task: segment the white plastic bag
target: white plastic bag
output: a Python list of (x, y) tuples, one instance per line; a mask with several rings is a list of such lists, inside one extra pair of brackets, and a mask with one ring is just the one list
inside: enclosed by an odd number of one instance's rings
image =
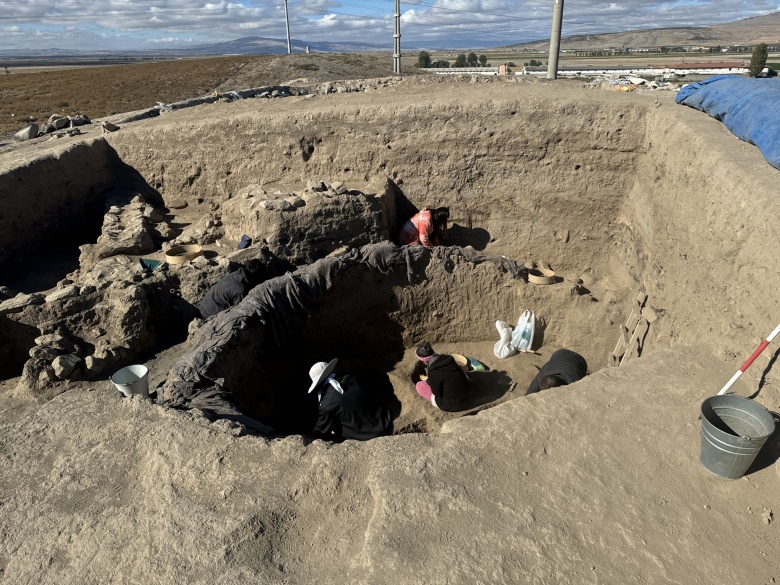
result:
[(495, 324), (498, 332), (500, 336), (500, 340), (494, 345), (494, 355), (498, 358), (502, 359), (510, 357), (517, 353), (516, 349), (511, 345), (510, 340), (512, 333), (512, 326), (501, 320), (497, 320)]
[(526, 352), (531, 350), (531, 346), (533, 342), (535, 330), (535, 316), (533, 312), (529, 310), (525, 310), (518, 321), (517, 325), (512, 332), (510, 340), (510, 344), (519, 352)]

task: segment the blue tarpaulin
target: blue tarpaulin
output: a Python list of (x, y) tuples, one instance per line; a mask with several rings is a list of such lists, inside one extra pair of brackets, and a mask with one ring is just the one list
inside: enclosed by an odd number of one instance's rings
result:
[(675, 102), (698, 109), (723, 122), (730, 132), (742, 140), (757, 146), (769, 164), (780, 170), (780, 78), (753, 78), (728, 75), (718, 75), (699, 82), (692, 83), (680, 89)]

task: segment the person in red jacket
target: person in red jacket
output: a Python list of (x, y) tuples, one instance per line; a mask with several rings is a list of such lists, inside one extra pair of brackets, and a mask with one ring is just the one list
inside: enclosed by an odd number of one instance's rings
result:
[(428, 248), (432, 248), (437, 245), (440, 245), (447, 234), (447, 222), (449, 218), (449, 208), (445, 207), (430, 209), (426, 207), (406, 222), (401, 229), (399, 236), (399, 241), (401, 245), (422, 245)]

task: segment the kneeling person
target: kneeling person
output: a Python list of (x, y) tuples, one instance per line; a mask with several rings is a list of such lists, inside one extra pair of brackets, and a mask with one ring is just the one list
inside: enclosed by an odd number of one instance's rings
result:
[(474, 397), (474, 387), (473, 383), (466, 373), (465, 368), (460, 366), (452, 355), (436, 353), (430, 344), (426, 343), (417, 347), (415, 352), (418, 359), (424, 364), (427, 379), (416, 383), (416, 391), (423, 397), (430, 401), (432, 405), (446, 412), (460, 412), (472, 408)]
[(587, 364), (585, 359), (580, 355), (570, 350), (561, 349), (554, 352), (547, 363), (542, 367), (526, 391), (526, 395), (550, 388), (571, 384), (587, 376)]
[(219, 282), (209, 289), (204, 297), (197, 306), (203, 318), (207, 319), (240, 303), (252, 288), (265, 280), (265, 267), (262, 261), (258, 259), (250, 259), (245, 266), (241, 267), (225, 276)]
[(357, 378), (350, 374), (336, 376), (333, 372), (339, 359), (335, 359), (328, 363), (320, 362), (313, 365), (309, 372), (312, 383), (307, 392), (318, 391), (319, 416), (313, 433), (328, 439), (346, 439), (365, 440), (389, 434), (392, 430), (392, 413), (389, 408), (361, 386)]

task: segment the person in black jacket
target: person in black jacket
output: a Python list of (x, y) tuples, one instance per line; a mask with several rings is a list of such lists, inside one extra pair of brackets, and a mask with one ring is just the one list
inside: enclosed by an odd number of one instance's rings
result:
[(244, 266), (228, 274), (210, 289), (198, 305), (199, 310), (203, 319), (207, 319), (216, 314), (240, 303), (252, 288), (268, 279), (278, 276), (292, 269), (292, 265), (278, 259), (264, 250), (262, 258), (253, 258), (247, 261)]
[(447, 412), (457, 412), (466, 410), (473, 405), (474, 393), (474, 386), (464, 370), (451, 355), (435, 353), (430, 344), (426, 343), (416, 347), (416, 355), (421, 362), (425, 364), (426, 380), (421, 380), (415, 384), (418, 393), (438, 408)]
[(318, 391), (319, 416), (314, 429), (315, 434), (327, 439), (345, 439), (366, 440), (392, 433), (392, 413), (389, 407), (378, 400), (375, 396), (365, 389), (354, 375), (348, 374), (337, 376), (333, 373), (339, 359), (335, 359), (328, 363), (320, 362), (314, 364), (309, 372), (312, 383), (307, 392)]
[(561, 349), (554, 352), (547, 363), (542, 367), (526, 391), (526, 395), (551, 388), (570, 384), (579, 380), (587, 375), (587, 364), (585, 359), (580, 355), (570, 350)]

